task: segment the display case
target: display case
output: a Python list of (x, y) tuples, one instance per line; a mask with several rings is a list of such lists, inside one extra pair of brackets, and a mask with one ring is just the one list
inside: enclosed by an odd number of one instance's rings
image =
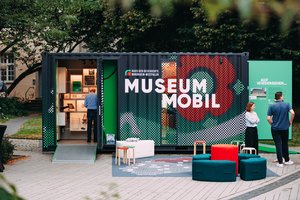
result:
[(60, 75), (62, 77), (66, 76), (66, 79), (60, 78), (60, 80), (65, 80), (59, 83), (60, 87), (67, 89), (62, 90), (58, 91), (65, 91), (63, 94), (59, 95), (61, 104), (61, 112), (67, 113), (65, 119), (66, 121), (65, 126), (70, 132), (87, 131), (87, 110), (84, 106), (84, 99), (88, 94), (90, 89), (92, 88), (96, 89), (96, 81), (97, 69), (89, 68), (85, 68), (80, 71), (72, 72), (73, 71), (68, 71), (63, 68), (65, 70), (60, 70), (60, 74), (63, 72), (68, 72), (63, 75)]
[(63, 95), (65, 96), (63, 97), (69, 97), (68, 99), (66, 98), (64, 98), (64, 99), (63, 103), (64, 107), (68, 107), (64, 111), (69, 113), (69, 125), (70, 131), (86, 131), (87, 129), (87, 110), (84, 106), (84, 100), (87, 94), (82, 93), (74, 94), (69, 94), (67, 93)]
[(84, 101), (86, 97), (89, 93), (90, 89), (97, 89), (97, 76), (97, 69), (92, 67), (72, 66), (65, 65), (58, 67), (57, 73), (57, 89), (56, 87), (57, 94), (56, 98), (57, 104), (56, 108), (57, 140), (74, 139), (86, 139), (87, 129), (87, 110), (84, 106)]

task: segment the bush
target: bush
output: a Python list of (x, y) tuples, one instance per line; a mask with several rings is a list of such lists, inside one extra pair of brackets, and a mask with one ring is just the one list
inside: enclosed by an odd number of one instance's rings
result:
[(8, 117), (9, 116), (21, 116), (28, 115), (28, 111), (26, 109), (24, 102), (22, 102), (19, 98), (13, 97), (11, 98), (0, 98), (0, 119), (4, 119)]
[(4, 176), (0, 174), (0, 197), (1, 199), (10, 200), (23, 200), (17, 193), (16, 187), (12, 184), (7, 181)]
[(13, 152), (15, 148), (15, 146), (8, 140), (9, 139), (4, 137), (2, 141), (1, 149), (2, 157), (2, 163), (6, 164), (8, 161), (8, 160), (12, 158)]

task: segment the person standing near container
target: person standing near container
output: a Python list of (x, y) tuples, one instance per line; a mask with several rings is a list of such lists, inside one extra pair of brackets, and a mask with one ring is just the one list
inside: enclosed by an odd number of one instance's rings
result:
[[(289, 128), (292, 124), (295, 116), (295, 113), (290, 104), (283, 101), (283, 96), (282, 92), (276, 92), (275, 95), (275, 103), (269, 106), (267, 114), (267, 118), (268, 122), (271, 126), (271, 131), (272, 135), (276, 148), (277, 159), (278, 161), (277, 166), (279, 167), (283, 167), (283, 164), (290, 165), (292, 165), (294, 162), (290, 160), (289, 156), (288, 147), (288, 140)], [(289, 114), (291, 115), (289, 118)], [(284, 157), (284, 161), (283, 163), (283, 159)]]
[(91, 142), (91, 135), (92, 123), (94, 124), (93, 129), (94, 134), (94, 138), (93, 141), (96, 142), (97, 142), (97, 96), (95, 93), (95, 88), (91, 88), (90, 91), (90, 92), (86, 97), (84, 103), (84, 105), (87, 109), (87, 122), (88, 120), (87, 127), (87, 141), (88, 143)]
[(258, 153), (258, 136), (257, 125), (259, 121), (259, 119), (256, 112), (254, 111), (255, 107), (255, 106), (254, 102), (249, 102), (246, 107), (245, 119), (246, 123), (245, 140), (245, 146), (248, 147), (252, 147), (256, 149), (257, 155)]
[(4, 82), (4, 78), (2, 78), (3, 80), (0, 80), (0, 97), (6, 97), (6, 93), (7, 89), (5, 82)]

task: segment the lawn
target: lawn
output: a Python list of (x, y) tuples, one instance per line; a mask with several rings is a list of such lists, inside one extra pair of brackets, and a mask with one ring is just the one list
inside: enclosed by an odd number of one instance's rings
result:
[[(294, 122), (293, 125), (292, 130), (293, 128), (292, 135), (292, 140), (289, 140), (289, 146), (291, 147), (296, 146), (300, 146), (300, 122)], [(259, 143), (274, 145), (274, 144), (273, 140), (260, 140)]]
[(40, 115), (36, 115), (38, 116), (34, 116), (30, 119), (25, 122), (17, 133), (10, 136), (10, 138), (28, 139), (42, 139), (42, 116)]

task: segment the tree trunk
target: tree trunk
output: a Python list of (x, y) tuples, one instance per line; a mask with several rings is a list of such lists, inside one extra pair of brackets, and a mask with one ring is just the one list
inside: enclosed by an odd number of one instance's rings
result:
[(12, 91), (19, 83), (20, 82), (26, 77), (31, 74), (41, 70), (42, 68), (42, 67), (41, 63), (36, 63), (34, 64), (29, 68), (17, 77), (6, 91), (7, 95), (9, 95)]

